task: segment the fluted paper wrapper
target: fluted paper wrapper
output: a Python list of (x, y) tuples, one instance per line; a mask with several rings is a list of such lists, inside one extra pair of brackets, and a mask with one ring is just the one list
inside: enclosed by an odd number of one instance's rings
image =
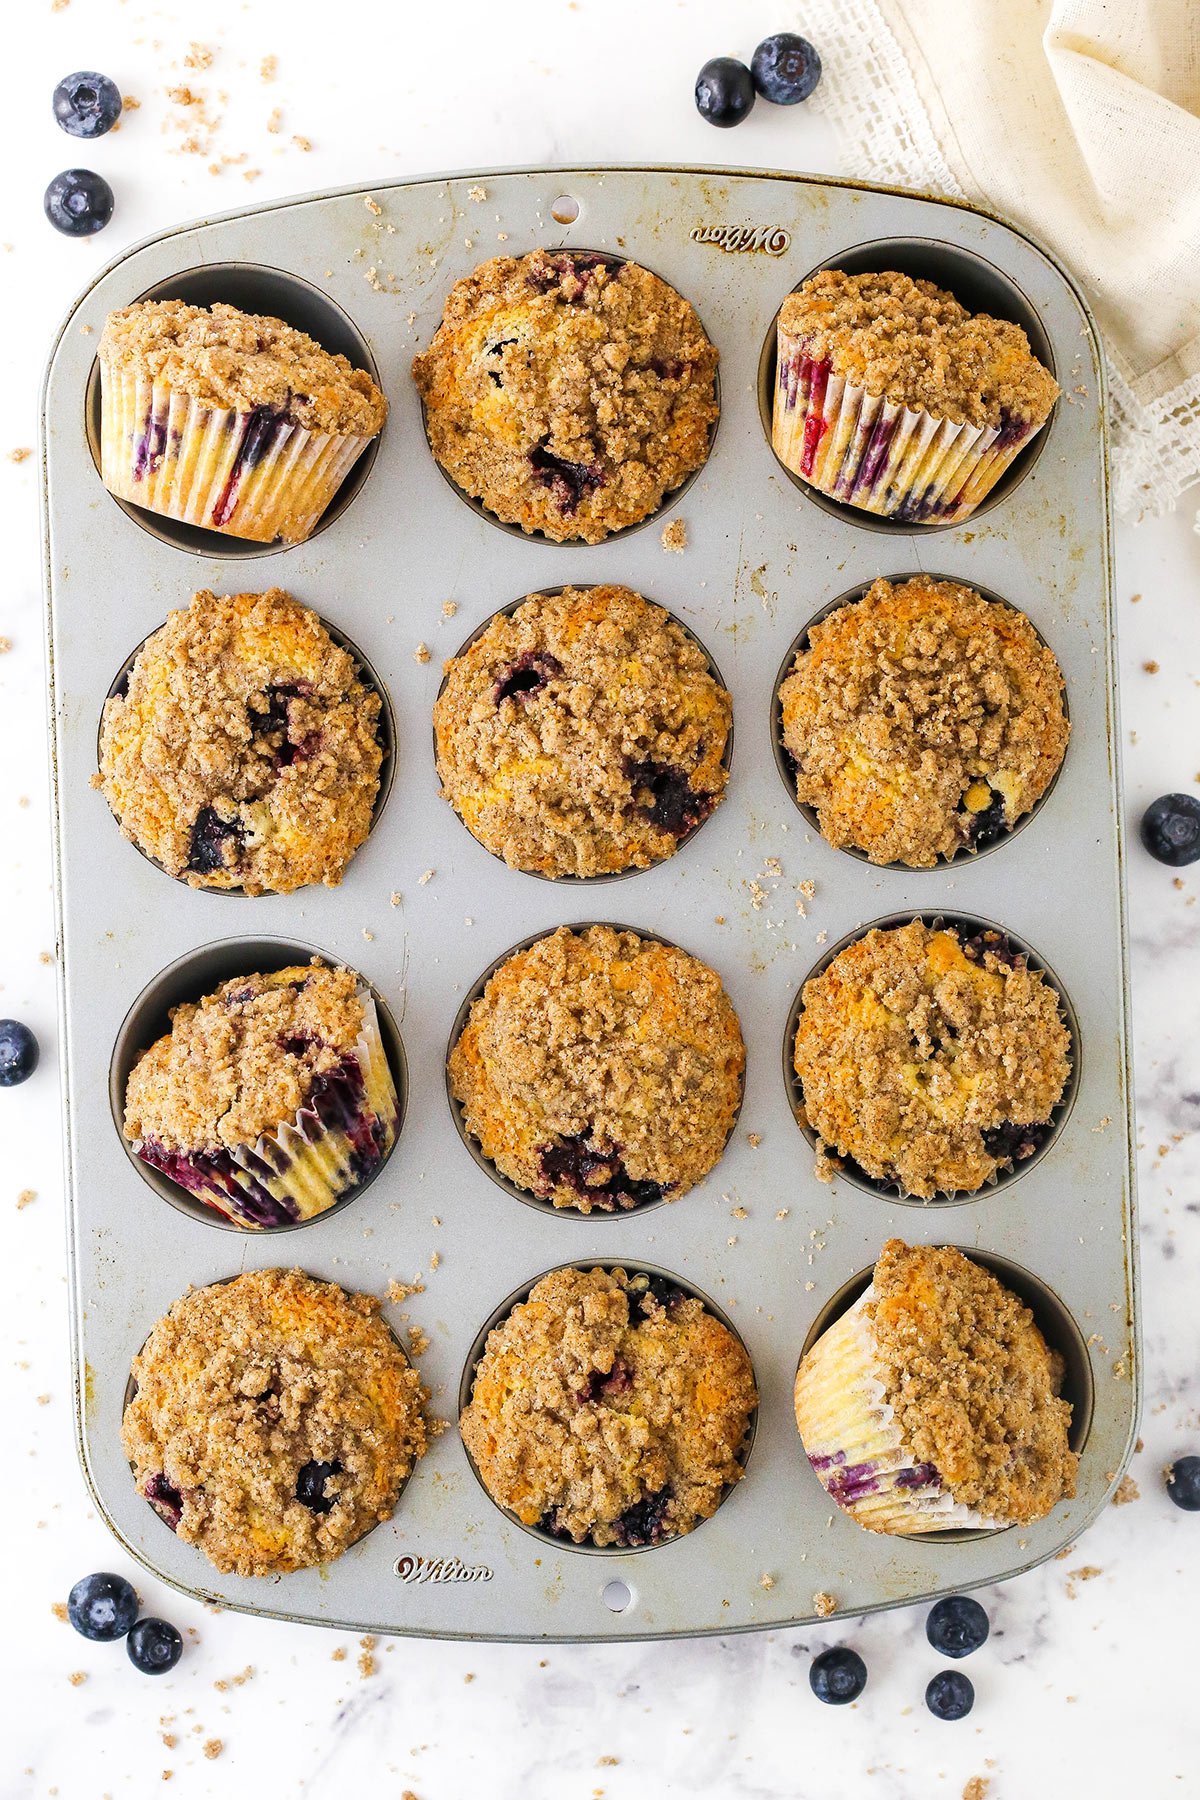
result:
[(997, 427), (961, 424), (869, 394), (866, 389), (834, 373), (828, 359), (813, 359), (803, 340), (778, 326), (777, 365), (773, 413), (773, 446), (786, 467), (829, 497), (873, 513), (912, 523), (950, 524), (968, 518), (1039, 427), (1021, 420)]
[(149, 1163), (239, 1226), (257, 1230), (298, 1223), (328, 1210), (378, 1168), (394, 1144), (399, 1123), (399, 1100), (381, 1037), (373, 998), (364, 994), (362, 1031), (343, 1067), (296, 1115), (250, 1146), (240, 1146), (218, 1156), (177, 1154), (160, 1158), (139, 1142), (134, 1149)]
[(861, 1525), (876, 1532), (905, 1536), (957, 1529), (1001, 1529), (1004, 1522), (986, 1517), (953, 1499), (932, 1464), (915, 1463), (906, 1449), (886, 1394), (866, 1308), (875, 1295), (870, 1287), (854, 1306), (825, 1331), (803, 1360), (796, 1378), (794, 1397), (797, 1424), (806, 1454), (828, 1494)]
[(371, 437), (312, 432), (264, 407), (245, 412), (214, 406), (172, 389), (170, 385), (102, 364), (102, 480), (109, 491), (123, 500), (193, 526), (259, 542), (299, 543), (309, 536)]

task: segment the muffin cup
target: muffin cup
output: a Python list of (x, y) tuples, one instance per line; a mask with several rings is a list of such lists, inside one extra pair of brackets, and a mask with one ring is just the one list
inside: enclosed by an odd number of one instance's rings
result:
[(212, 406), (171, 388), (170, 384), (118, 371), (102, 363), (101, 477), (107, 489), (121, 499), (191, 525), (258, 542), (300, 543), (309, 536), (371, 437), (312, 432), (263, 407), (246, 412)]
[(143, 1141), (134, 1145), (135, 1154), (238, 1226), (259, 1229), (297, 1224), (327, 1211), (377, 1169), (392, 1147), (399, 1127), (400, 1104), (380, 1032), (373, 997), (362, 989), (363, 1028), (350, 1055), (320, 1093), (252, 1147), (246, 1145), (214, 1154), (157, 1151)]
[(779, 325), (772, 433), (773, 448), (786, 467), (834, 500), (909, 523), (957, 523), (969, 516), (1040, 427), (1015, 420), (996, 427), (961, 424), (872, 395), (864, 387), (833, 373), (829, 358), (814, 359), (805, 340)]
[(891, 1407), (865, 1309), (874, 1296), (873, 1284), (816, 1342), (802, 1361), (795, 1385), (795, 1413), (800, 1436), (811, 1465), (829, 1495), (864, 1528), (889, 1535), (914, 1536), (950, 1530), (1003, 1530), (1006, 1521), (992, 1519), (953, 1499), (932, 1464), (914, 1462), (904, 1444)]

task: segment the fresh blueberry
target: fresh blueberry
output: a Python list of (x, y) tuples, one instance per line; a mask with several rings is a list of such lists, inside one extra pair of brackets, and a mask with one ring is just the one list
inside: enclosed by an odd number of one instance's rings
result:
[(791, 105), (808, 99), (819, 83), (822, 71), (821, 60), (813, 45), (801, 36), (787, 31), (768, 37), (759, 44), (752, 57), (751, 70), (755, 90), (768, 102), (783, 105)]
[(138, 1598), (132, 1585), (122, 1576), (106, 1572), (98, 1572), (79, 1579), (71, 1589), (67, 1604), (68, 1620), (75, 1630), (92, 1641), (109, 1642), (125, 1636), (135, 1624), (138, 1612)]
[(942, 1671), (934, 1676), (927, 1685), (925, 1696), (927, 1708), (937, 1718), (948, 1721), (958, 1720), (968, 1715), (974, 1704), (974, 1689), (969, 1677), (958, 1671)]
[(93, 71), (80, 71), (65, 77), (53, 91), (53, 108), (55, 119), (62, 129), (73, 137), (89, 139), (99, 138), (113, 128), (122, 110), (122, 96), (115, 83), (108, 77)]
[(1178, 1458), (1166, 1471), (1167, 1494), (1177, 1507), (1190, 1512), (1200, 1511), (1200, 1456), (1192, 1454)]
[(167, 1621), (154, 1617), (145, 1617), (138, 1621), (129, 1632), (126, 1645), (130, 1659), (138, 1669), (147, 1674), (155, 1675), (167, 1672), (177, 1664), (181, 1657), (183, 1645), (179, 1631)]
[(989, 1634), (989, 1621), (985, 1610), (979, 1602), (967, 1596), (951, 1596), (936, 1602), (927, 1619), (926, 1634), (930, 1645), (943, 1655), (957, 1659), (971, 1654), (985, 1643)]
[(1182, 867), (1200, 859), (1200, 799), (1187, 794), (1175, 793), (1161, 796), (1151, 804), (1143, 815), (1140, 828), (1142, 842), (1151, 855), (1161, 862), (1173, 867)]
[(824, 1651), (814, 1658), (809, 1671), (810, 1685), (815, 1696), (825, 1704), (844, 1705), (858, 1698), (867, 1683), (867, 1670), (864, 1661), (854, 1650), (842, 1645)]
[(3, 1018), (0, 1022), (0, 1087), (16, 1086), (28, 1079), (36, 1068), (40, 1054), (38, 1042), (33, 1032), (21, 1022)]
[(750, 113), (755, 101), (755, 87), (750, 71), (743, 63), (731, 57), (718, 57), (707, 62), (700, 71), (695, 84), (695, 101), (701, 116), (716, 127), (727, 128), (737, 125)]
[(47, 187), (44, 198), (44, 211), (55, 228), (66, 235), (79, 236), (92, 235), (105, 227), (112, 216), (114, 200), (110, 186), (102, 177), (87, 169), (73, 169), (61, 172)]
[(297, 1500), (315, 1515), (327, 1515), (336, 1503), (338, 1495), (326, 1493), (326, 1481), (330, 1477), (341, 1473), (341, 1464), (335, 1461), (327, 1463), (311, 1461), (301, 1467), (298, 1473), (295, 1492)]

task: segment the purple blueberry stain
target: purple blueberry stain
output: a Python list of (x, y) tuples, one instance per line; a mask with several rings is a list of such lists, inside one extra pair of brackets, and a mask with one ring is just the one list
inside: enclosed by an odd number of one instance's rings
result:
[(968, 842), (972, 848), (979, 850), (997, 842), (1008, 830), (1007, 808), (1004, 797), (989, 785), (990, 800), (987, 807), (975, 812), (967, 813)]
[(580, 1133), (541, 1147), (538, 1160), (548, 1190), (564, 1186), (593, 1207), (603, 1211), (630, 1210), (640, 1205), (659, 1200), (667, 1190), (662, 1183), (632, 1178), (624, 1166), (620, 1145), (604, 1150), (597, 1148), (588, 1133)]
[(684, 1290), (668, 1278), (660, 1275), (649, 1275), (642, 1278), (643, 1285), (636, 1305), (646, 1321), (653, 1320), (660, 1310), (671, 1317), (689, 1297)]
[(161, 465), (167, 441), (167, 429), (165, 420), (158, 419), (148, 411), (142, 432), (138, 435), (134, 445), (133, 478), (136, 483), (144, 480), (148, 474), (156, 472)]
[(244, 835), (239, 820), (223, 820), (213, 807), (204, 806), (197, 814), (192, 826), (186, 867), (189, 871), (204, 875), (236, 870), (239, 865), (244, 847)]
[(985, 1129), (981, 1134), (985, 1150), (1000, 1163), (1010, 1168), (1032, 1157), (1050, 1135), (1053, 1124), (1048, 1121), (1022, 1125), (1012, 1121), (1005, 1121), (997, 1126)]
[(529, 453), (528, 459), (535, 481), (550, 490), (553, 499), (561, 512), (569, 516), (576, 512), (581, 502), (605, 483), (605, 475), (599, 463), (584, 464), (563, 459), (540, 445)]
[(961, 946), (964, 954), (969, 961), (982, 965), (989, 954), (1002, 964), (1013, 969), (1024, 966), (1025, 957), (1014, 948), (1007, 934), (989, 927), (963, 939), (960, 935)]
[(563, 287), (565, 299), (578, 300), (587, 290), (588, 285), (602, 271), (611, 276), (619, 272), (621, 265), (618, 260), (593, 252), (574, 253), (562, 252), (554, 255), (543, 256), (527, 275), (528, 283), (536, 292), (546, 294), (556, 287)]
[(173, 1532), (177, 1529), (182, 1519), (183, 1501), (181, 1493), (168, 1479), (164, 1473), (160, 1472), (153, 1475), (147, 1480), (143, 1489), (143, 1495)]
[(236, 507), (238, 491), (243, 475), (257, 465), (272, 446), (278, 427), (292, 423), (287, 410), (264, 405), (243, 414), (233, 415), (242, 421), (242, 434), (229, 475), (212, 511), (211, 523), (220, 528), (228, 523)]
[(648, 815), (650, 823), (678, 838), (683, 837), (709, 816), (716, 803), (715, 796), (697, 791), (691, 787), (686, 771), (678, 767), (654, 761), (628, 763), (626, 773)]
[(666, 1487), (646, 1496), (623, 1511), (613, 1523), (614, 1543), (623, 1548), (638, 1548), (660, 1543), (671, 1534), (667, 1518), (669, 1504), (672, 1497), (670, 1489)]
[(493, 686), (493, 700), (498, 707), (504, 699), (511, 698), (520, 703), (545, 686), (550, 679), (562, 674), (562, 666), (558, 659), (549, 652), (525, 652), (499, 671)]

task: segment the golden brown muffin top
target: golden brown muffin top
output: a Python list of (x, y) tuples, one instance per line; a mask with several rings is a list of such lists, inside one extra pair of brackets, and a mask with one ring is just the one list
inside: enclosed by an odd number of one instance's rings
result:
[(731, 698), (712, 676), (704, 652), (667, 613), (624, 586), (605, 586), (529, 596), (511, 615), (497, 614), (466, 651), (446, 663), (446, 681), (434, 713), (438, 770), (445, 795), (479, 841), (514, 867), (554, 876), (589, 876), (645, 866), (674, 852), (681, 838), (708, 816), (723, 794), (727, 776), (722, 760), (731, 727)]
[(245, 1576), (277, 1574), (330, 1561), (393, 1511), (401, 1485), (427, 1446), (420, 1380), (379, 1315), (378, 1300), (312, 1279), (298, 1270), (268, 1269), (187, 1293), (159, 1321), (132, 1365), (136, 1392), (125, 1412), (121, 1436), (140, 1491), (184, 1541), (196, 1545), (219, 1570)]
[(1060, 1397), (1063, 1375), (1062, 1355), (1049, 1349), (1027, 1306), (990, 1272), (953, 1248), (910, 1247), (894, 1238), (884, 1246), (873, 1276), (874, 1299), (867, 1306), (878, 1354), (887, 1372), (885, 1386), (899, 1427), (915, 1462), (933, 1464), (954, 1499), (994, 1519), (1019, 1524), (1043, 1517), (1059, 1500), (1073, 1496), (1078, 1458), (1067, 1446), (1072, 1407)]
[(677, 947), (599, 925), (575, 930), (563, 927), (510, 956), (490, 978), (449, 1057), (451, 1091), (463, 1107), (465, 1126), (503, 1176), (558, 1207), (615, 1210), (682, 1195), (709, 1172), (724, 1149), (739, 1107), (745, 1054), (738, 1020), (719, 978), (711, 968)]
[(132, 1142), (152, 1141), (166, 1148), (195, 1154), (252, 1145), (294, 1116), (320, 1082), (354, 1056), (364, 1024), (364, 990), (355, 971), (316, 964), (232, 978), (197, 1003), (184, 1003), (170, 1010), (171, 1028), (142, 1054), (130, 1072), (126, 1089), (124, 1134)]
[(649, 516), (669, 493), (705, 461), (717, 408), (715, 381), (717, 355), (690, 304), (663, 280), (637, 265), (589, 253), (535, 251), (521, 258), (495, 257), (455, 284), (430, 347), (414, 359), (413, 376), (425, 406), (428, 436), (434, 456), (456, 483), (502, 519), (555, 540), (579, 539), (591, 543)]
[(1023, 615), (960, 584), (920, 575), (894, 586), (884, 578), (875, 581), (863, 596), (815, 624), (780, 691), (784, 741), (794, 763), (798, 799), (816, 810), (822, 833), (833, 846), (862, 848), (874, 863), (929, 867), (942, 857), (995, 840), (1042, 796), (1063, 761), (1069, 729), (1062, 698), (1064, 682), (1055, 657)]
[(870, 1176), (920, 1198), (975, 1190), (1035, 1152), (1048, 1135), (1070, 1072), (1071, 1038), (1054, 987), (994, 930), (963, 940), (954, 928), (933, 929), (919, 919), (901, 927), (872, 929), (837, 955), (826, 970), (805, 984), (793, 1060), (803, 1090), (803, 1114), (818, 1139), (818, 1175), (830, 1179), (830, 1158), (850, 1157)]
[(489, 1334), (459, 1429), (490, 1495), (523, 1522), (579, 1542), (630, 1548), (678, 1537), (712, 1514), (728, 1487), (742, 1475), (739, 1458), (757, 1399), (751, 1366), (741, 1343), (700, 1302), (662, 1279), (613, 1270), (554, 1270)]
[(107, 316), (98, 356), (110, 369), (167, 385), (210, 405), (245, 412), (266, 406), (311, 431), (372, 437), (381, 430), (387, 414), (387, 401), (368, 373), (353, 367), (344, 354), (327, 352), (311, 337), (275, 317), (246, 313), (222, 302), (207, 308), (177, 300), (141, 301)]
[(850, 274), (828, 269), (812, 277), (784, 301), (780, 314), (780, 328), (801, 340), (814, 360), (830, 360), (834, 373), (896, 403), (960, 423), (999, 428), (1011, 420), (1041, 426), (1061, 391), (1050, 372), (1035, 358), (1022, 327), (984, 314), (972, 315), (953, 295), (931, 283), (894, 272)]
[(248, 893), (288, 892), (313, 881), (335, 886), (370, 829), (383, 755), (378, 741), (381, 697), (362, 682), (351, 655), (333, 642), (318, 617), (281, 589), (219, 597), (201, 590), (141, 646), (124, 688), (105, 704), (100, 737), (100, 784), (125, 834), (172, 875), (198, 887), (241, 887)]

